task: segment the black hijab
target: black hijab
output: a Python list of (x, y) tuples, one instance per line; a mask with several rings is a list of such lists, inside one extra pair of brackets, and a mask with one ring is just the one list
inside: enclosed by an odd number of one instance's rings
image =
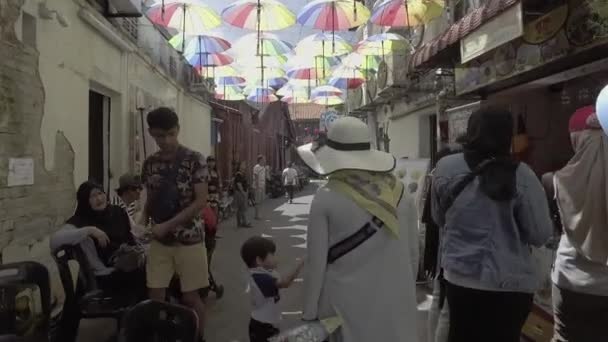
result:
[(481, 190), (490, 198), (497, 201), (511, 200), (516, 194), (516, 171), (519, 163), (513, 159), (511, 153), (513, 130), (514, 124), (512, 115), (508, 110), (493, 108), (486, 108), (475, 112), (471, 116), (468, 123), (467, 137), (464, 149), (464, 157), (470, 169), (479, 172), (479, 176)]
[(82, 228), (88, 226), (93, 226), (98, 228), (106, 233), (110, 239), (110, 243), (107, 247), (102, 249), (98, 247), (98, 252), (105, 263), (109, 258), (122, 244), (126, 243), (131, 245), (135, 243), (134, 237), (131, 232), (130, 220), (126, 212), (118, 206), (108, 204), (105, 209), (101, 211), (97, 211), (92, 208), (90, 204), (90, 196), (92, 191), (96, 189), (103, 192), (103, 187), (92, 181), (86, 181), (78, 187), (77, 196), (77, 206), (74, 215), (65, 222), (78, 228)]

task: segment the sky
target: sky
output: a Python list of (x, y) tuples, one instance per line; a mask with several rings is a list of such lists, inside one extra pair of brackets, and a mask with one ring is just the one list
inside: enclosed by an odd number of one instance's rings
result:
[[(310, 35), (321, 31), (315, 30), (300, 25), (296, 22), (295, 26), (279, 31), (270, 32), (277, 35), (282, 39), (294, 45), (300, 40)], [(233, 43), (234, 42), (244, 35), (255, 31), (245, 30), (223, 23), (219, 28), (210, 31), (210, 34), (222, 37)], [(228, 0), (195, 0), (206, 4), (217, 11), (217, 13), (221, 15), (222, 10), (228, 5), (236, 1)], [(279, 0), (284, 4), (297, 16), (298, 12), (311, 0)], [(352, 43), (356, 43), (354, 32), (345, 31), (337, 32), (338, 34)], [(146, 3), (153, 3), (161, 0), (147, 0)]]

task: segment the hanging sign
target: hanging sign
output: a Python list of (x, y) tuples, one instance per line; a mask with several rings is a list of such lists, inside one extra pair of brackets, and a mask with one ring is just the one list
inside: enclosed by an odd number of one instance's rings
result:
[(490, 21), (484, 24), (476, 30), (461, 40), (461, 63), (465, 63), (474, 59), (502, 45), (522, 36), (524, 32), (523, 23), (522, 4), (518, 3)]

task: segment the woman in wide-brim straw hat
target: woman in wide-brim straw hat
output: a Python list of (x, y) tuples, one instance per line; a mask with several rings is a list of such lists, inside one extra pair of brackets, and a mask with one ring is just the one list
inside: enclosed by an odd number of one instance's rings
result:
[(404, 217), (417, 217), (412, 212), (415, 208), (413, 199), (404, 193), (404, 186), (392, 173), (396, 162), (392, 155), (371, 149), (368, 126), (356, 118), (346, 117), (334, 122), (325, 138), (299, 148), (298, 152), (302, 160), (316, 173), (329, 177), (328, 184), (320, 189), (313, 200), (309, 219), (307, 256), (308, 264), (305, 280), (304, 320), (315, 320), (339, 316), (342, 320), (342, 326), (330, 337), (332, 342), (361, 342), (380, 341), (403, 342), (418, 341), (417, 327), (414, 271), (417, 263), (417, 232), (416, 221), (405, 222)]

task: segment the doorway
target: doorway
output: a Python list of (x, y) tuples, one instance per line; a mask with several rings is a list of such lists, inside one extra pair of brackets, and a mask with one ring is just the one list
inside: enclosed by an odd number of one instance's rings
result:
[(108, 194), (109, 192), (110, 166), (109, 164), (110, 156), (110, 117), (111, 99), (97, 92), (90, 90), (89, 93), (89, 180), (92, 180), (102, 185)]

